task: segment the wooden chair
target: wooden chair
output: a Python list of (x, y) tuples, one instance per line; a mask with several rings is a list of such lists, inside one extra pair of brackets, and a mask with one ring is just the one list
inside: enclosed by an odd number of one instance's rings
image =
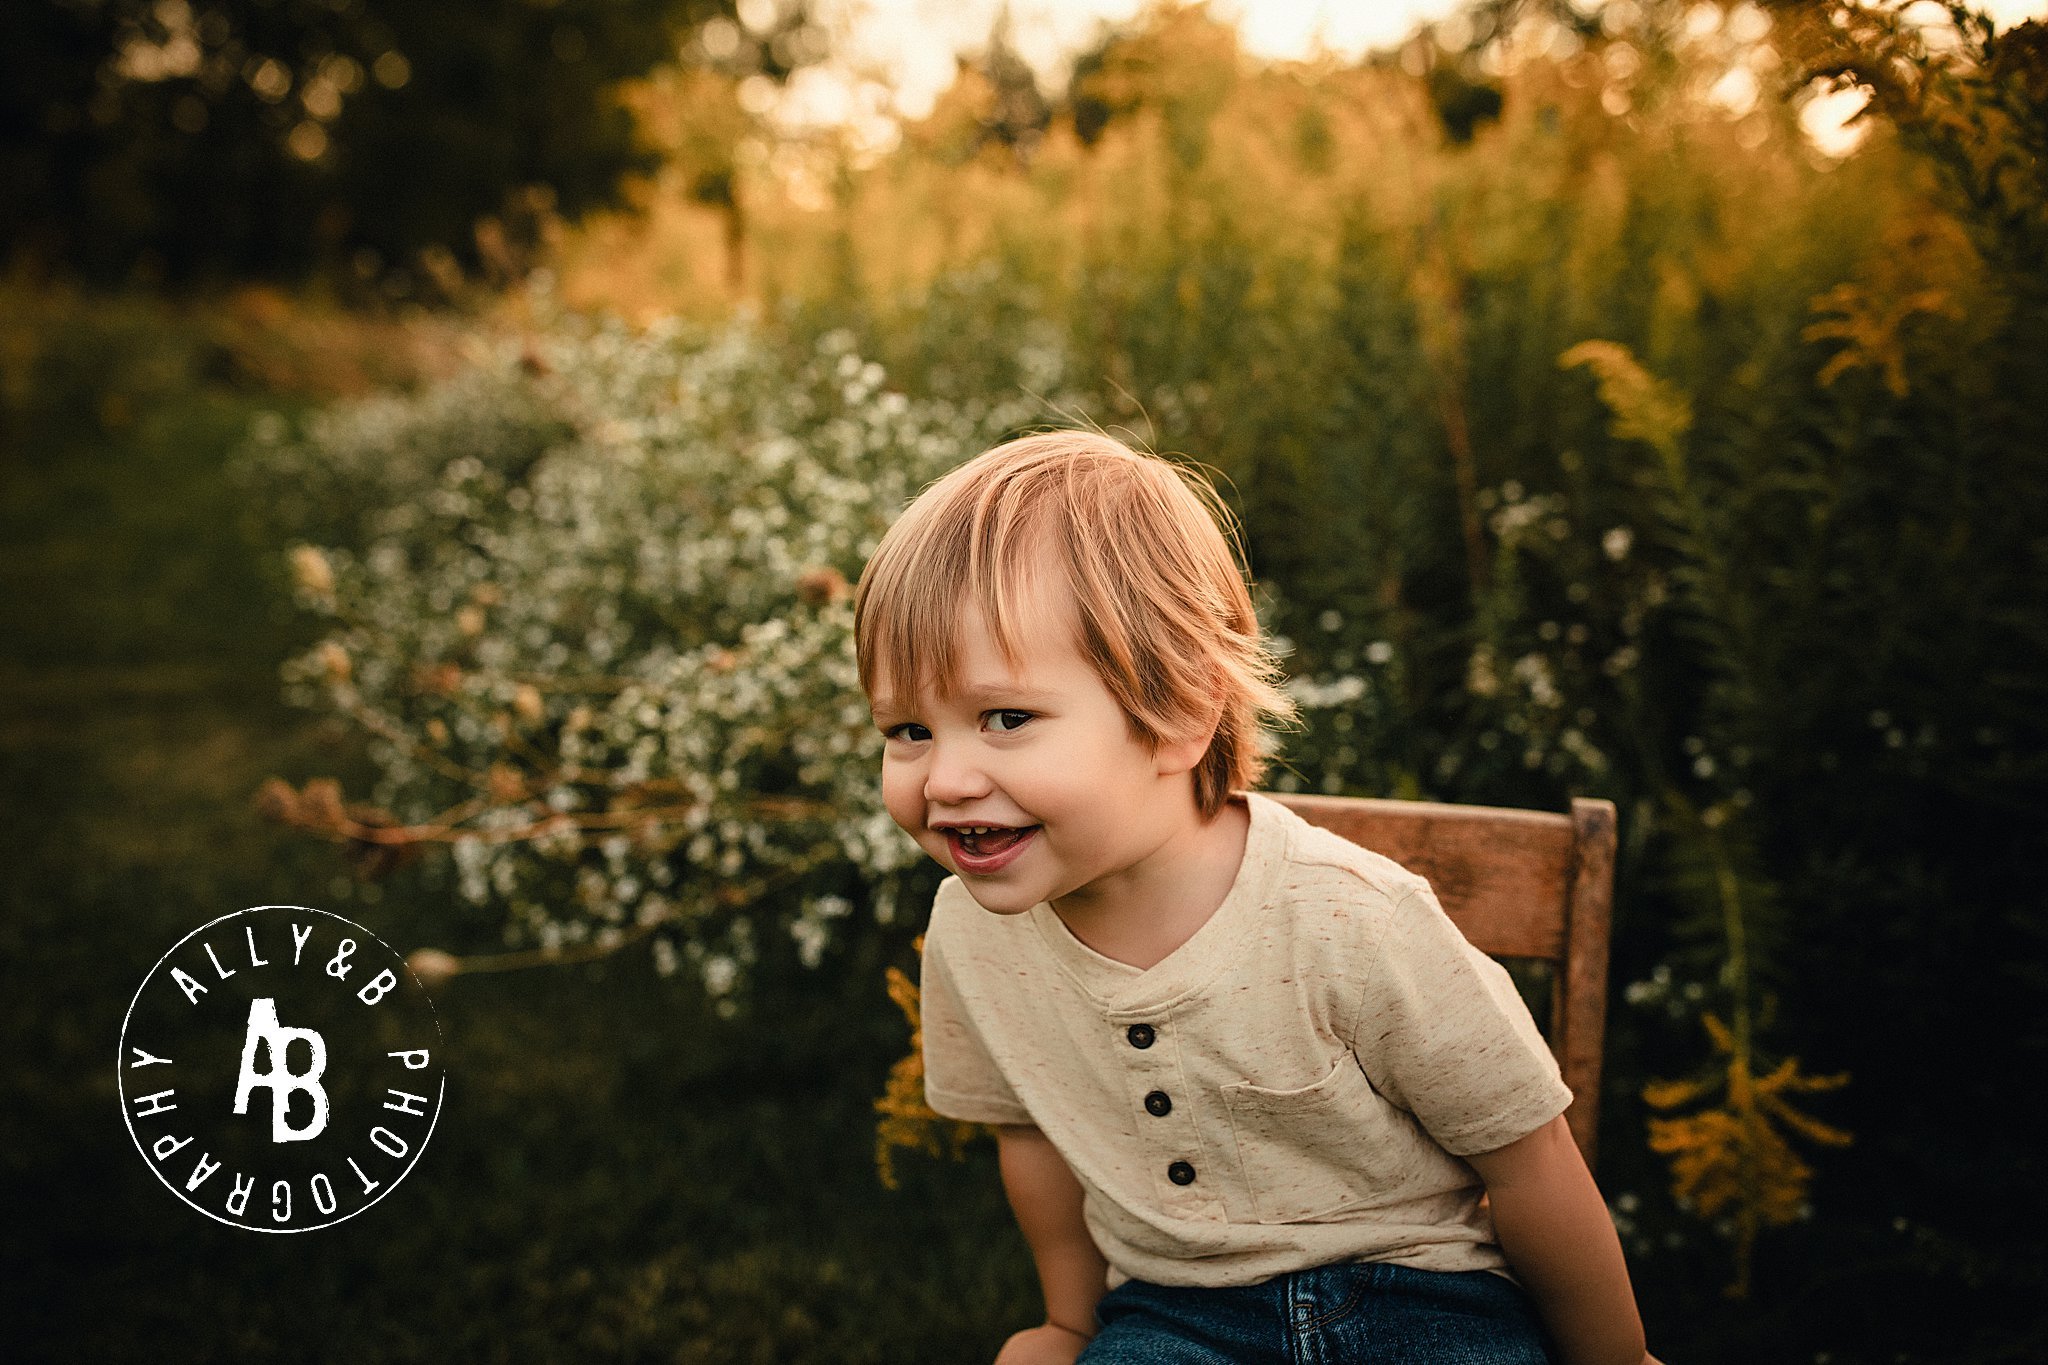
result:
[(1574, 1097), (1566, 1121), (1590, 1169), (1595, 1161), (1598, 1098), (1602, 1064), (1616, 829), (1614, 804), (1605, 800), (1574, 798), (1569, 814), (1412, 801), (1267, 792), (1307, 821), (1398, 862), (1429, 880), (1446, 912), (1474, 945), (1495, 958), (1543, 960), (1553, 964), (1548, 1040)]

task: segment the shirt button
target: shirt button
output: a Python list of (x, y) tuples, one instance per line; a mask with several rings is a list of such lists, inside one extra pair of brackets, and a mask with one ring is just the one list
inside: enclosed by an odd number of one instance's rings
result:
[(1170, 1180), (1177, 1185), (1185, 1186), (1193, 1183), (1196, 1178), (1195, 1168), (1189, 1163), (1185, 1161), (1175, 1161), (1168, 1167), (1168, 1175)]
[(1156, 1090), (1147, 1095), (1144, 1100), (1144, 1106), (1149, 1113), (1155, 1116), (1165, 1116), (1172, 1110), (1172, 1100), (1165, 1092)]
[(1143, 1050), (1152, 1046), (1155, 1040), (1155, 1032), (1149, 1024), (1139, 1023), (1130, 1026), (1127, 1030), (1127, 1039), (1132, 1047)]

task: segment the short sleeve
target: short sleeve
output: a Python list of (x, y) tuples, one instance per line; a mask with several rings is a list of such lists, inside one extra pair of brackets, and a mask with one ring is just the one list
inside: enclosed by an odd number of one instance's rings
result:
[(1460, 1156), (1495, 1150), (1523, 1137), (1566, 1110), (1573, 1096), (1507, 970), (1469, 943), (1425, 885), (1399, 897), (1369, 969), (1354, 1026), (1354, 1049), (1369, 1080), (1388, 1100), (1410, 1111), (1443, 1149)]
[(941, 946), (939, 915), (935, 910), (932, 928), (927, 934), (922, 956), (920, 1002), (926, 1101), (935, 1112), (956, 1120), (996, 1124), (1027, 1124), (1033, 1120), (1004, 1079), (964, 1005)]

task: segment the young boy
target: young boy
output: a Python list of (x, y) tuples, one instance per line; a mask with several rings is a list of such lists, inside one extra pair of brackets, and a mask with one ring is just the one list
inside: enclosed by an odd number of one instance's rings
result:
[(1505, 971), (1465, 942), (1420, 877), (1309, 824), (1255, 790), (1272, 745), (1260, 719), (1293, 720), (1277, 660), (1265, 649), (1219, 499), (1203, 480), (1101, 435), (1060, 431), (1001, 444), (931, 485), (886, 535), (862, 577), (855, 602), (859, 674), (886, 742), (882, 786), (890, 816), (947, 869), (925, 938), (922, 986), (926, 1097), (939, 1114), (997, 1126), (1001, 1178), (1042, 1280), (1047, 1320), (1008, 1339), (997, 1362), (1545, 1362), (1638, 1365), (1649, 1359), (1617, 1237), (1562, 1116), (1572, 1097)]

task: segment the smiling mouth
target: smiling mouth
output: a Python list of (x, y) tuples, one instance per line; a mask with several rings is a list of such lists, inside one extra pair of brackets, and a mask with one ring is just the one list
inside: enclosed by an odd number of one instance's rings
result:
[(1036, 825), (1027, 825), (1022, 829), (995, 829), (976, 835), (964, 829), (953, 829), (947, 832), (960, 842), (962, 847), (977, 857), (990, 857), (1022, 842), (1028, 833), (1037, 829)]
[(943, 832), (971, 858), (986, 858), (996, 856), (1015, 846), (1040, 827), (1034, 826), (997, 830), (981, 834), (972, 834), (951, 827)]

